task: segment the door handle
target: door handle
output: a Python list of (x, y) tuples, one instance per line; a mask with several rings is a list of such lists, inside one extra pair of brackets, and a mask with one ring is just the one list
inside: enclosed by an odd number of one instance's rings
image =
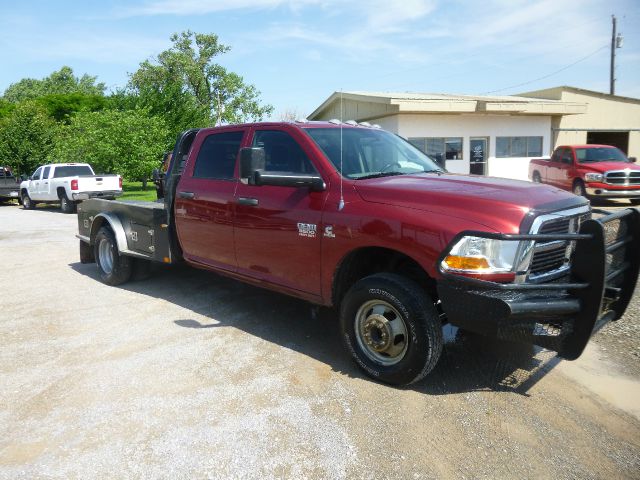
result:
[(178, 194), (180, 198), (191, 199), (195, 198), (195, 193), (191, 192), (182, 191)]
[(258, 206), (259, 202), (258, 199), (254, 198), (239, 197), (237, 201), (238, 205), (254, 206)]

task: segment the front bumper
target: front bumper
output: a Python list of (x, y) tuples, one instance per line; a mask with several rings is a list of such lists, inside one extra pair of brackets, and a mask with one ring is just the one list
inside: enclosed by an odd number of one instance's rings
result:
[(587, 186), (585, 190), (587, 195), (595, 197), (620, 198), (640, 198), (640, 188), (634, 187), (636, 189), (610, 189), (598, 187), (591, 186)]
[(583, 222), (577, 234), (549, 235), (498, 235), (504, 239), (517, 240), (576, 240), (576, 246), (567, 278), (548, 283), (503, 284), (454, 275), (441, 270), (442, 279), (438, 284), (438, 291), (445, 314), (453, 325), (485, 335), (508, 340), (535, 344), (558, 352), (561, 357), (572, 360), (580, 356), (591, 336), (610, 321), (618, 320), (627, 308), (634, 291), (640, 267), (640, 212), (635, 209), (628, 209)]
[(97, 198), (112, 199), (122, 195), (122, 190), (116, 190), (114, 191), (100, 191), (90, 192), (72, 193), (73, 200), (77, 201), (78, 200), (86, 200), (92, 198)]

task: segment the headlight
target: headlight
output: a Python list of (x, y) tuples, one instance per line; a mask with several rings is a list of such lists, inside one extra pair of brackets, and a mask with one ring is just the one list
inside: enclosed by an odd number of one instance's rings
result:
[(441, 263), (441, 268), (446, 271), (464, 273), (487, 274), (516, 272), (527, 268), (531, 257), (533, 242), (528, 241), (500, 240), (471, 236), (464, 236), (450, 250), (448, 254)]
[(586, 173), (584, 177), (586, 181), (591, 182), (602, 182), (604, 178), (603, 174), (599, 173)]

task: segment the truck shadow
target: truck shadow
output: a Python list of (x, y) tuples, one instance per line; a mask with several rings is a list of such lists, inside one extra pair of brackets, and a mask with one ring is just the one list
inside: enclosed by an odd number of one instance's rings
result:
[[(332, 367), (334, 371), (356, 378), (368, 379), (355, 365), (343, 347), (339, 332), (338, 315), (333, 309), (312, 307), (309, 303), (252, 286), (208, 272), (181, 265), (175, 266), (154, 265), (150, 277), (142, 281), (132, 281), (117, 288), (168, 301), (214, 321), (208, 324), (193, 318), (176, 319), (172, 322), (179, 328), (203, 329), (232, 327), (262, 339), (309, 356)], [(535, 347), (490, 339), (461, 331), (451, 326), (444, 326), (445, 344), (442, 356), (434, 371), (423, 381), (405, 388), (431, 395), (441, 395), (479, 391), (504, 391), (524, 395), (560, 361), (554, 353)], [(69, 266), (79, 273), (100, 281), (95, 264), (74, 263)]]

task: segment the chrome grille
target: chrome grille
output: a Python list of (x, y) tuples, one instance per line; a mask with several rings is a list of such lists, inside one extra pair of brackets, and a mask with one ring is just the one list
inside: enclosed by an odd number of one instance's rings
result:
[[(528, 280), (534, 282), (543, 281), (555, 276), (564, 274), (569, 268), (570, 257), (576, 242), (571, 242), (563, 240), (555, 241), (537, 242), (534, 248), (534, 253), (529, 267)], [(533, 229), (531, 233), (548, 234), (559, 234), (574, 233), (578, 231), (581, 222), (591, 217), (590, 212), (585, 213), (584, 211), (572, 215), (558, 216), (552, 216)]]
[(605, 183), (613, 185), (620, 185), (625, 186), (640, 185), (640, 171), (630, 170), (624, 170), (620, 171), (614, 171), (606, 172), (604, 176), (605, 180)]

